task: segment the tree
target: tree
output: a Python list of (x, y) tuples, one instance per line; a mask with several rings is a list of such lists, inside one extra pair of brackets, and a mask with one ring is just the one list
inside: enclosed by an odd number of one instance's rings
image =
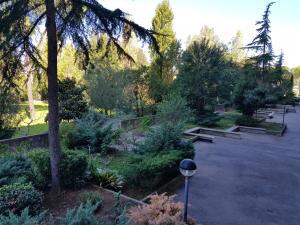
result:
[(246, 58), (243, 42), (243, 36), (241, 31), (237, 31), (236, 35), (232, 40), (230, 44), (230, 51), (229, 55), (231, 60), (235, 63), (240, 64), (244, 63)]
[[(119, 44), (118, 39), (123, 34), (123, 40), (128, 40), (131, 36), (132, 32), (135, 32), (136, 36), (154, 46), (156, 42), (152, 31), (146, 29), (127, 19), (125, 13), (119, 9), (112, 11), (105, 8), (96, 0), (69, 0), (65, 1), (61, 0), (35, 0), (24, 1), (22, 0), (9, 0), (0, 2), (1, 13), (0, 18), (0, 36), (5, 34), (6, 36), (0, 40), (0, 49), (8, 54), (12, 52), (16, 54), (18, 59), (21, 59), (24, 54), (28, 54), (34, 63), (40, 67), (44, 67), (40, 60), (40, 53), (36, 47), (34, 40), (29, 36), (40, 26), (46, 24), (47, 42), (48, 51), (47, 56), (47, 69), (48, 89), (49, 115), (49, 141), (52, 181), (52, 191), (56, 193), (60, 191), (60, 173), (59, 168), (60, 160), (59, 123), (58, 90), (57, 67), (57, 61), (58, 45), (63, 46), (67, 40), (72, 41), (77, 51), (77, 55), (83, 56), (82, 59), (83, 66), (86, 66), (89, 60), (90, 36), (101, 33), (107, 33), (110, 43), (116, 46), (118, 53), (130, 57)], [(28, 17), (31, 22), (29, 26), (24, 26)], [(5, 58), (7, 54), (3, 54), (1, 59)]]
[(179, 57), (181, 52), (181, 48), (180, 43), (176, 40), (172, 25), (174, 17), (173, 13), (168, 0), (164, 0), (156, 7), (155, 15), (152, 20), (152, 30), (161, 35), (156, 35), (159, 52), (156, 52), (154, 48), (152, 47), (150, 52), (152, 60), (152, 63), (149, 71), (150, 83), (150, 93), (156, 103), (162, 101), (163, 97), (167, 94), (172, 83), (175, 77), (177, 71), (177, 67), (179, 63)]
[(187, 43), (187, 47), (191, 44), (195, 42), (200, 42), (203, 40), (209, 41), (208, 42), (208, 44), (210, 47), (215, 45), (219, 45), (221, 44), (219, 38), (216, 34), (213, 28), (210, 27), (206, 25), (204, 25), (201, 29), (199, 35), (195, 35), (191, 37), (188, 37)]
[(270, 10), (271, 6), (276, 2), (272, 2), (268, 4), (264, 13), (261, 21), (257, 21), (255, 24), (259, 26), (256, 30), (258, 33), (251, 43), (249, 43), (245, 48), (253, 50), (258, 54), (252, 58), (255, 60), (256, 64), (260, 69), (260, 73), (261, 75), (260, 79), (262, 84), (264, 84), (266, 79), (267, 71), (270, 69), (272, 61), (274, 60), (272, 44), (270, 33), (271, 33), (270, 26), (270, 21), (269, 17), (271, 12)]
[(189, 107), (194, 110), (197, 117), (199, 117), (209, 111), (213, 111), (213, 106), (217, 103), (218, 91), (223, 84), (226, 87), (231, 88), (226, 83), (222, 83), (223, 72), (226, 64), (225, 63), (224, 51), (218, 45), (210, 46), (209, 41), (204, 39), (202, 40), (193, 42), (183, 54), (182, 58), (182, 62), (176, 82), (179, 87), (181, 95), (186, 98)]
[(76, 85), (76, 83), (75, 79), (67, 78), (58, 82), (58, 87), (59, 115), (59, 119), (62, 120), (67, 120), (68, 122), (75, 119), (80, 118), (88, 111), (88, 108), (87, 101), (85, 100), (83, 92), (84, 92), (85, 88)]

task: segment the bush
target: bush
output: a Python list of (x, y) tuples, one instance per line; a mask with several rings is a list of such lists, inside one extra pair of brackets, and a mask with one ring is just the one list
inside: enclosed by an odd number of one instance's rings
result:
[(76, 85), (76, 81), (73, 79), (67, 78), (63, 80), (58, 82), (58, 92), (59, 112), (59, 116), (61, 120), (65, 120), (69, 121), (74, 119), (81, 118), (88, 110), (88, 105), (83, 93), (85, 89), (86, 88), (82, 87)]
[(235, 124), (241, 126), (256, 127), (258, 126), (260, 122), (256, 119), (249, 116), (242, 116), (238, 118), (237, 118), (235, 122)]
[(28, 208), (25, 208), (21, 213), (20, 215), (13, 214), (11, 211), (8, 216), (1, 216), (0, 214), (0, 225), (40, 225), (44, 221), (44, 217), (45, 213), (42, 213), (36, 216), (31, 216), (30, 217)]
[(100, 126), (103, 122), (103, 115), (99, 116), (99, 113), (89, 113), (84, 117), (80, 120), (77, 120), (74, 129), (70, 130), (67, 134), (65, 139), (65, 143), (68, 148), (73, 149), (77, 148), (80, 149), (92, 151), (92, 152), (105, 153), (107, 152), (109, 144), (119, 136), (119, 130), (113, 130), (111, 125), (101, 128)]
[(177, 150), (172, 150), (164, 152), (157, 154), (150, 153), (142, 155), (135, 154), (131, 156), (127, 165), (123, 170), (122, 173), (125, 177), (125, 180), (128, 185), (134, 185), (142, 187), (146, 189), (153, 189), (159, 187), (160, 185), (173, 178), (179, 173), (178, 166), (181, 160), (185, 158), (193, 158), (193, 145), (189, 153)]
[(5, 185), (0, 188), (0, 214), (7, 215), (11, 212), (15, 214), (19, 214), (24, 209), (28, 207), (29, 213), (30, 214), (36, 214), (40, 210), (42, 206), (43, 194), (35, 189), (32, 185), (31, 183), (23, 184), (16, 183), (16, 184)]
[(103, 200), (102, 200), (101, 196), (98, 192), (90, 191), (86, 191), (81, 193), (80, 192), (79, 198), (81, 203), (83, 204), (87, 204), (89, 202), (93, 205), (98, 205), (98, 207), (99, 209), (102, 205)]
[(221, 116), (218, 115), (214, 113), (208, 113), (204, 115), (200, 117), (198, 117), (198, 118), (200, 122), (199, 124), (203, 126), (210, 127), (211, 127), (215, 126), (217, 122), (221, 119)]
[(116, 139), (118, 138), (120, 133), (119, 130), (112, 130), (111, 124), (110, 126), (109, 126), (102, 128), (98, 128), (95, 133), (94, 137), (92, 141), (92, 146), (94, 150), (94, 152), (106, 154), (110, 144)]
[(186, 99), (182, 97), (178, 94), (176, 93), (172, 93), (174, 94), (169, 95), (165, 100), (158, 105), (158, 111), (157, 113), (159, 117), (161, 123), (165, 123), (173, 125), (175, 125), (192, 121), (193, 119), (192, 111), (190, 109), (187, 105), (187, 103)]
[(97, 209), (98, 205), (97, 204), (93, 205), (90, 201), (86, 204), (82, 204), (77, 208), (73, 209), (69, 209), (64, 217), (58, 218), (57, 223), (54, 224), (65, 225), (103, 225), (102, 223), (98, 221), (94, 213)]
[[(158, 194), (150, 196), (150, 204), (146, 204), (141, 206), (134, 206), (129, 209), (129, 216), (132, 220), (134, 224), (143, 225), (155, 224), (156, 225), (186, 225), (182, 220), (183, 208), (183, 203), (174, 202), (174, 196), (170, 197), (166, 196), (165, 194), (159, 195)], [(194, 220), (189, 218), (187, 224), (190, 225), (194, 225), (198, 224)]]
[[(61, 176), (63, 186), (70, 188), (75, 186), (81, 183), (85, 177), (87, 166), (87, 158), (85, 154), (81, 152), (77, 151), (67, 150), (62, 150), (61, 162), (62, 178)], [(45, 149), (37, 149), (31, 151), (27, 153), (29, 158), (33, 161), (34, 166), (36, 169), (36, 173), (41, 185), (44, 186), (49, 183), (51, 177), (51, 173), (50, 160), (49, 151)]]
[(7, 185), (15, 183), (26, 183), (32, 181), (34, 181), (34, 173), (32, 168), (32, 164), (30, 160), (24, 156), (17, 154), (19, 155), (13, 155), (11, 154), (0, 158), (0, 187), (3, 185)]
[(92, 166), (91, 170), (91, 174), (96, 183), (103, 187), (108, 188), (115, 190), (120, 190), (123, 186), (124, 180), (123, 182), (123, 177), (119, 175), (116, 171), (108, 169), (96, 168), (98, 167)]
[(166, 150), (175, 149), (180, 148), (181, 137), (182, 133), (181, 126), (173, 126), (169, 124), (163, 124), (158, 128), (150, 129), (150, 131), (146, 134), (146, 138), (144, 142), (144, 143), (138, 145), (135, 151), (139, 153), (148, 153), (146, 152), (157, 153)]

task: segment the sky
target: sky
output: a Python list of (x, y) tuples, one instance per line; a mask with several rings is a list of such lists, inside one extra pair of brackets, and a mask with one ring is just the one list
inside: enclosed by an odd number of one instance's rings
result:
[[(229, 43), (239, 29), (242, 32), (245, 45), (251, 42), (256, 34), (256, 29), (255, 22), (261, 19), (266, 6), (271, 1), (265, 0), (169, 0), (171, 6), (174, 14), (173, 28), (176, 34), (177, 39), (181, 40), (184, 49), (188, 35), (195, 35), (199, 34), (201, 28), (205, 25), (214, 28), (215, 32), (224, 43)], [(271, 37), (275, 54), (279, 54), (282, 50), (285, 59), (284, 64), (289, 67), (294, 67), (300, 65), (300, 0), (279, 0), (272, 6), (270, 15), (271, 25)], [(105, 8), (114, 9), (119, 8), (131, 15), (135, 22), (147, 28), (151, 28), (151, 22), (157, 6), (162, 0), (99, 0)]]

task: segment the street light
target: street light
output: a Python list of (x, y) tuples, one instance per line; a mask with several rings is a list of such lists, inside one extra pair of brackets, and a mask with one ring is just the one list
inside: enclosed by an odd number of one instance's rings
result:
[(185, 178), (185, 186), (184, 203), (184, 222), (187, 223), (187, 217), (188, 199), (189, 182), (189, 178), (193, 176), (196, 172), (197, 167), (194, 161), (190, 159), (185, 159), (181, 161), (179, 167), (181, 173)]
[(283, 112), (283, 116), (282, 127), (284, 127), (285, 121), (285, 119), (286, 107), (284, 104)]

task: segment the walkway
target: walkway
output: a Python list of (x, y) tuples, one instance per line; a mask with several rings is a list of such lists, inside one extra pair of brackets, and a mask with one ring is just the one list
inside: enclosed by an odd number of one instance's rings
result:
[[(286, 122), (288, 125), (288, 129), (283, 137), (244, 134), (241, 140), (217, 137), (215, 143), (209, 143), (199, 142), (195, 144), (196, 148), (196, 156), (195, 160), (198, 167), (198, 171), (191, 181), (190, 192), (190, 201), (191, 205), (189, 214), (195, 218), (203, 225), (300, 225), (300, 107), (297, 107), (297, 113), (290, 113), (286, 115)], [(178, 200), (183, 200), (183, 184), (175, 191)], [(277, 115), (274, 120), (281, 121), (282, 115)]]

